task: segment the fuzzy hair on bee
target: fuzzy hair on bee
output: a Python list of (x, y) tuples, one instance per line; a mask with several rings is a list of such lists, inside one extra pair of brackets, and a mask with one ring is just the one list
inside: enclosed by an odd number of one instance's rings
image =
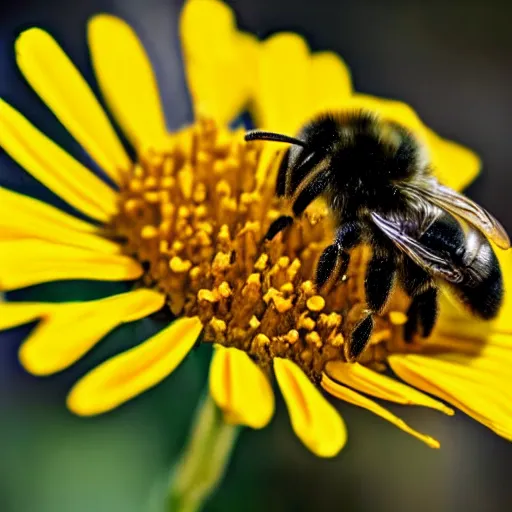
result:
[(366, 270), (365, 289), (368, 312), (348, 334), (345, 357), (351, 361), (357, 359), (367, 346), (373, 327), (373, 315), (384, 309), (397, 282), (411, 299), (403, 335), (408, 342), (417, 334), (427, 338), (434, 328), (438, 310), (438, 284), (445, 283), (471, 313), (483, 319), (491, 319), (497, 315), (503, 298), (503, 282), (498, 260), (489, 239), (502, 249), (510, 248), (510, 241), (503, 227), (488, 212), (466, 197), (439, 183), (434, 176), (427, 148), (416, 136), (400, 124), (386, 120), (369, 111), (349, 111), (322, 115), (312, 120), (302, 128), (296, 137), (261, 130), (249, 131), (244, 139), (285, 142), (290, 144), (279, 167), (276, 182), (276, 195), (291, 200), (293, 216), (282, 215), (271, 224), (265, 237), (268, 241), (292, 224), (316, 198), (323, 197), (334, 220), (335, 238), (320, 256), (316, 271), (316, 284), (321, 288), (327, 283), (341, 278), (347, 271), (351, 249), (362, 243), (370, 245), (373, 251)]

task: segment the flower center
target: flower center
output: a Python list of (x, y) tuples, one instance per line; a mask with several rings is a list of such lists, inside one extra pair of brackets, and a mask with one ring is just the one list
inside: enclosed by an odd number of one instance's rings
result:
[[(285, 200), (275, 198), (273, 172), (280, 159), (279, 150), (268, 159), (262, 142), (244, 143), (243, 133), (220, 130), (212, 121), (203, 120), (169, 137), (165, 147), (145, 154), (133, 169), (120, 191), (120, 209), (109, 229), (123, 240), (126, 253), (143, 263), (146, 269), (140, 285), (157, 289), (168, 297), (166, 310), (174, 315), (198, 315), (204, 326), (203, 342), (214, 342), (244, 350), (264, 369), (269, 367), (273, 357), (285, 357), (297, 363), (312, 380), (318, 381), (327, 361), (345, 359), (345, 333), (349, 332), (365, 314), (364, 279), (368, 248), (353, 250), (350, 267), (345, 277), (333, 280), (322, 290), (317, 290), (312, 281), (319, 256), (334, 236), (328, 211), (322, 204), (312, 204), (301, 219), (270, 242), (261, 242), (269, 226), (286, 208)], [(386, 356), (398, 340), (396, 325), (405, 321), (403, 302), (391, 314), (375, 318), (375, 328), (369, 346), (358, 360), (376, 369), (383, 369)]]

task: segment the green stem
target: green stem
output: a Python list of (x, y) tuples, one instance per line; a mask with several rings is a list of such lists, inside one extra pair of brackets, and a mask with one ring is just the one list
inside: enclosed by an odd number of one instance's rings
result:
[(172, 475), (169, 489), (168, 512), (195, 512), (200, 510), (205, 501), (212, 495), (220, 483), (226, 470), (232, 450), (237, 439), (239, 428), (225, 423), (222, 413), (213, 402), (208, 394), (198, 409), (189, 441)]

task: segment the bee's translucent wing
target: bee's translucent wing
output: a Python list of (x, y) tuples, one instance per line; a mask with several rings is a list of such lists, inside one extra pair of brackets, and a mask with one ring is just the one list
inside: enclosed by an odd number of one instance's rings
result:
[(433, 180), (428, 180), (418, 186), (409, 184), (404, 186), (406, 190), (417, 196), (423, 197), (437, 206), (463, 219), (478, 229), (499, 247), (502, 249), (510, 249), (510, 240), (508, 235), (503, 227), (490, 213), (468, 198), (448, 187), (444, 186)]
[(404, 232), (399, 224), (383, 217), (372, 211), (371, 216), (374, 223), (397, 247), (414, 261), (418, 265), (434, 276), (439, 277), (449, 282), (454, 284), (462, 282), (463, 276), (460, 270), (447, 260)]

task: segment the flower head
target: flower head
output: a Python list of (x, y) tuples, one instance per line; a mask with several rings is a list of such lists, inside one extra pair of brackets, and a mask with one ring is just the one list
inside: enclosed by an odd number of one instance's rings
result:
[[(431, 338), (406, 345), (401, 334), (408, 302), (397, 293), (386, 312), (379, 316), (369, 346), (354, 364), (346, 359), (344, 331), (358, 320), (365, 307), (363, 280), (368, 251), (364, 246), (355, 251), (345, 278), (318, 291), (311, 280), (318, 257), (333, 237), (329, 214), (322, 204), (312, 205), (287, 233), (263, 244), (260, 239), (285, 206), (274, 195), (275, 174), (283, 149), (260, 142), (244, 143), (242, 131), (230, 131), (226, 125), (243, 109), (249, 107), (257, 126), (293, 134), (306, 120), (325, 110), (367, 109), (408, 128), (426, 143), (439, 180), (459, 190), (477, 174), (480, 162), (472, 152), (433, 133), (406, 104), (353, 93), (346, 65), (332, 52), (313, 54), (296, 34), (278, 34), (262, 42), (237, 30), (232, 12), (217, 0), (188, 0), (182, 13), (181, 34), (188, 79), (197, 120), (175, 134), (167, 131), (154, 75), (142, 46), (129, 26), (117, 18), (100, 14), (89, 23), (88, 33), (92, 62), (104, 100), (135, 151), (136, 160), (129, 159), (108, 118), (81, 75), (50, 35), (39, 29), (26, 30), (16, 42), (17, 63), (28, 82), (115, 185), (109, 185), (51, 141), (5, 101), (0, 102), (0, 146), (27, 171), (83, 215), (81, 219), (35, 199), (0, 188), (0, 290), (9, 291), (40, 283), (78, 279), (130, 282), (130, 291), (92, 301), (57, 304), (10, 302), (1, 304), (0, 329), (40, 320), (21, 347), (20, 358), (27, 371), (46, 376), (71, 366), (116, 327), (162, 310), (170, 324), (147, 341), (102, 363), (78, 382), (68, 395), (68, 406), (79, 415), (91, 415), (108, 411), (157, 384), (172, 372), (197, 342), (216, 344), (210, 371), (210, 392), (228, 421), (260, 429), (269, 423), (274, 409), (273, 374), (287, 404), (293, 429), (306, 446), (319, 456), (335, 456), (347, 440), (341, 417), (321, 391), (371, 411), (435, 448), (439, 442), (418, 432), (369, 397), (429, 407), (451, 415), (453, 411), (430, 394), (456, 406), (507, 439), (512, 438), (512, 417), (508, 368), (512, 353), (507, 315), (512, 306), (506, 299), (501, 316), (491, 324), (475, 324), (444, 303), (437, 330)], [(510, 260), (501, 254), (505, 281), (512, 271)], [(405, 382), (385, 374), (390, 370)]]

